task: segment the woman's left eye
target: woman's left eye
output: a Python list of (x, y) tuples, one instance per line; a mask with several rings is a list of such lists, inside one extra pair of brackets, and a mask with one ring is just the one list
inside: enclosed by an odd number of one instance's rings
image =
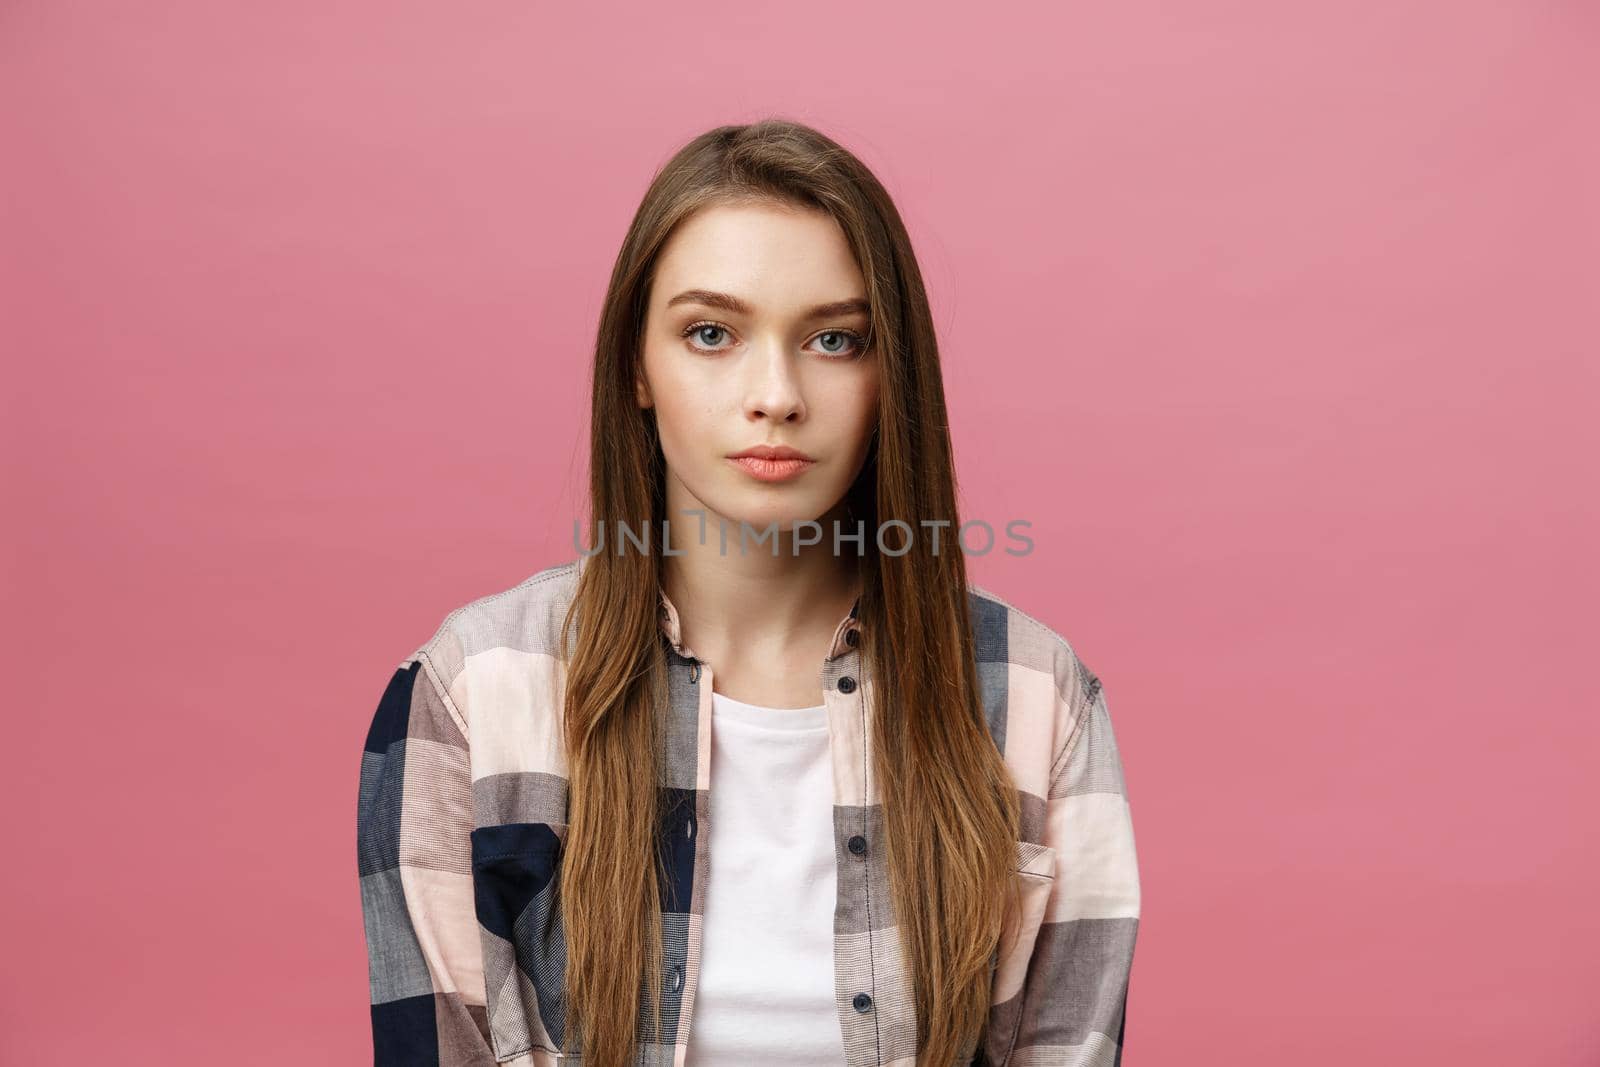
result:
[[(824, 347), (824, 353), (834, 358), (852, 357), (860, 354), (864, 346), (864, 339), (855, 331), (843, 329), (832, 329), (819, 334), (816, 339), (820, 341), (827, 339), (828, 343)], [(835, 349), (832, 344), (846, 345), (844, 349)]]

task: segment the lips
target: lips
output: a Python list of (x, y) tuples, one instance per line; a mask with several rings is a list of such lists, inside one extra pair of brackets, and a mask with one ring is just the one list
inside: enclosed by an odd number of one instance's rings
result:
[(728, 457), (730, 462), (756, 480), (769, 483), (783, 482), (797, 477), (815, 465), (815, 461), (794, 449), (778, 448), (760, 448), (750, 450)]
[(769, 460), (797, 460), (809, 463), (814, 461), (809, 455), (797, 449), (782, 445), (758, 445), (730, 455), (731, 459), (750, 458)]

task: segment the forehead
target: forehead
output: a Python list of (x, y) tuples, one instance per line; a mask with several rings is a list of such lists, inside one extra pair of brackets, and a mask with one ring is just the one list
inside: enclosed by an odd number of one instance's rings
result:
[(829, 301), (866, 296), (865, 285), (842, 229), (832, 216), (820, 210), (764, 203), (717, 204), (697, 212), (678, 226), (658, 256), (651, 296), (651, 306), (659, 308), (674, 295), (686, 289), (705, 289), (732, 294), (752, 304), (759, 312), (786, 313)]

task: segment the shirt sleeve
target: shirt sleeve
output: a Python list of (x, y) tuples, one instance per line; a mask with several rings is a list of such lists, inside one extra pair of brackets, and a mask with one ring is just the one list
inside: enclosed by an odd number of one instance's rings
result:
[(1010, 1061), (1017, 1064), (1047, 1063), (1069, 1067), (1114, 1067), (1121, 1062), (1128, 990), (1140, 910), (1140, 887), (1133, 829), (1121, 760), (1103, 688), (1096, 677), (1080, 665), (1086, 684), (1076, 689), (1085, 694), (1048, 789), (1044, 843), (1056, 852), (1055, 877), (1024, 982), (1019, 1026)]
[(443, 688), (426, 651), (420, 651), (396, 668), (372, 717), (362, 756), (357, 819), (357, 852), (370, 984), (370, 1008), (375, 1067), (492, 1067), (481, 944), (474, 903), (470, 839), (473, 809), (466, 721)]

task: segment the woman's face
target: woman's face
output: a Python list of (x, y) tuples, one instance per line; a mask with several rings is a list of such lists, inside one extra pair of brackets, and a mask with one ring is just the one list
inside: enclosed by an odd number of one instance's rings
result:
[[(675, 521), (685, 509), (704, 508), (706, 523), (727, 522), (730, 548), (736, 548), (741, 520), (760, 532), (775, 522), (783, 532), (804, 520), (824, 521), (823, 544), (832, 545), (832, 531), (825, 523), (861, 470), (877, 415), (879, 376), (876, 352), (861, 350), (869, 326), (865, 285), (840, 225), (825, 212), (767, 204), (723, 204), (703, 209), (680, 225), (660, 253), (649, 299), (637, 396), (641, 407), (654, 407), (667, 470), (667, 508)], [(788, 446), (811, 460), (799, 466), (734, 460), (734, 454), (761, 445)]]

